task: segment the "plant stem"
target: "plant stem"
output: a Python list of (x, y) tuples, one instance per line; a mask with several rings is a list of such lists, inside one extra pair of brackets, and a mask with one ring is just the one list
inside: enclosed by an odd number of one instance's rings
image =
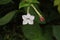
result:
[(27, 15), (29, 12), (30, 7), (27, 7)]
[(42, 16), (38, 11), (32, 3), (31, 5), (36, 12), (39, 16), (40, 18)]

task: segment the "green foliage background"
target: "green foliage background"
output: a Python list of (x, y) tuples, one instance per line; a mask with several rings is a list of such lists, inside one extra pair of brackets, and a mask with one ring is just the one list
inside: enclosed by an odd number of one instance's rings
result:
[[(39, 1), (35, 0), (25, 0), (28, 2), (26, 3), (22, 3), (25, 1), (21, 2), (21, 0), (17, 1), (19, 0), (0, 0), (0, 40), (60, 40), (60, 4), (59, 6), (60, 2), (59, 0), (37, 0)], [(35, 21), (34, 25), (24, 25), (26, 26), (22, 25), (22, 17), (21, 16), (27, 13), (25, 11), (27, 10), (25, 9), (20, 7), (26, 7), (30, 5), (32, 2), (38, 10), (45, 18), (45, 22), (41, 23), (39, 20), (39, 17), (38, 16), (33, 9), (34, 8), (30, 8), (30, 12), (31, 14), (36, 16), (36, 19), (33, 21)], [(38, 3), (40, 4), (37, 4)]]

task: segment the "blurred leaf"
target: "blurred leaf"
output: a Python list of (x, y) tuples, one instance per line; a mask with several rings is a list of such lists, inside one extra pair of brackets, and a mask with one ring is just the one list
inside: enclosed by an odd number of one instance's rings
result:
[(0, 25), (4, 25), (8, 23), (13, 17), (15, 15), (16, 11), (11, 11), (13, 12), (10, 12), (4, 16), (5, 17), (0, 18)]
[(31, 5), (29, 4), (36, 3), (40, 3), (36, 0), (23, 0), (25, 1), (21, 1), (19, 4), (19, 9), (23, 7), (27, 7)]
[(0, 5), (5, 4), (6, 4), (12, 1), (13, 0), (0, 0)]
[(60, 0), (55, 0), (54, 2), (54, 6), (58, 6), (58, 10), (60, 13)]
[(58, 7), (58, 11), (60, 12), (60, 4)]
[(43, 34), (45, 35), (43, 36), (47, 39), (45, 40), (54, 40), (52, 39), (53, 33), (52, 26), (50, 25), (46, 25), (44, 29), (45, 29)]
[(40, 27), (38, 23), (33, 24), (35, 25), (25, 25), (22, 27), (23, 31), (23, 32), (25, 36), (28, 40), (53, 40), (52, 37), (53, 36), (52, 31), (52, 26), (48, 25), (45, 27), (45, 31), (43, 28), (44, 32), (43, 32), (41, 27)]
[(28, 40), (45, 40), (45, 39), (42, 35), (41, 28), (40, 28), (38, 23), (33, 24), (35, 25), (28, 25), (28, 24), (23, 26), (23, 28), (22, 26), (23, 32), (25, 36)]
[(53, 30), (54, 36), (58, 39), (56, 40), (60, 40), (60, 25), (53, 25)]
[(30, 3), (27, 3), (23, 1), (19, 3), (19, 10), (21, 8), (30, 6)]
[(60, 4), (60, 0), (54, 0), (54, 4), (55, 6)]
[(36, 0), (26, 0), (26, 2), (31, 3), (40, 3)]

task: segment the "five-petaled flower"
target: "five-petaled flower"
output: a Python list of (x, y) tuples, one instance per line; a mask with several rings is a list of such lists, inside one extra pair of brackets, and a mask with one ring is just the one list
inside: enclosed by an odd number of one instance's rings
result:
[(34, 22), (33, 21), (35, 17), (34, 16), (29, 14), (28, 12), (27, 15), (22, 15), (23, 21), (23, 25), (30, 24), (31, 26)]

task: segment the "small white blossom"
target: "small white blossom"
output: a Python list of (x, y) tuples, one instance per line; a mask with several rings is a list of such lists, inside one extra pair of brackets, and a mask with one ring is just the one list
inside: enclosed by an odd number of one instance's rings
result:
[(26, 15), (22, 15), (23, 21), (23, 25), (30, 24), (31, 26), (34, 22), (33, 21), (35, 17), (32, 15), (29, 14), (29, 13)]

